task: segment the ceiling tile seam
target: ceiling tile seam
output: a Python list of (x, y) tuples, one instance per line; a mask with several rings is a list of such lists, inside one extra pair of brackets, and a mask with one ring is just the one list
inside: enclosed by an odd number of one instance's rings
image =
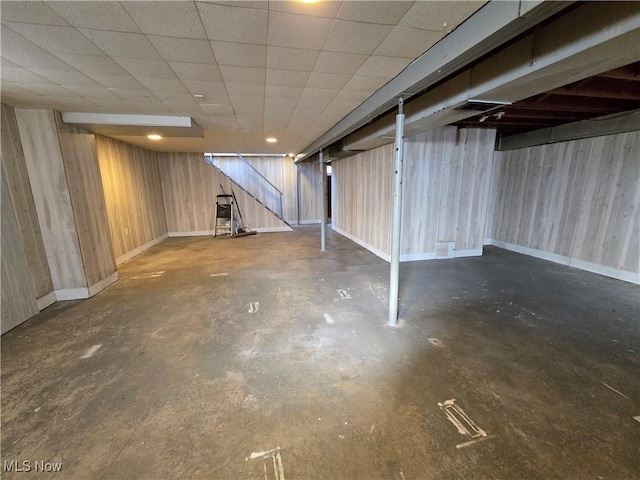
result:
[[(73, 26), (63, 17), (60, 15), (53, 9), (49, 6), (48, 2), (43, 1), (42, 4), (44, 4), (46, 7), (48, 9), (55, 15), (62, 20), (65, 24), (69, 26)], [(63, 25), (53, 24), (43, 23), (39, 22), (35, 23), (27, 22), (20, 22), (23, 23), (27, 23), (31, 25), (38, 25), (57, 26), (61, 26)]]
[[(195, 7), (202, 27), (205, 33), (208, 45), (216, 65), (219, 65), (218, 60), (213, 49), (212, 41), (209, 37), (203, 21), (201, 12), (199, 6), (197, 5), (203, 2), (194, 2)], [(198, 107), (210, 122), (213, 116), (207, 114), (201, 107), (199, 102), (194, 97), (194, 101), (198, 104)], [(224, 79), (221, 74), (223, 87), (226, 96), (230, 99), (230, 97), (227, 87), (226, 81)], [(230, 100), (230, 104), (233, 114), (236, 118), (237, 123), (237, 116), (233, 104)], [(180, 77), (178, 77), (185, 88), (191, 95), (196, 95), (188, 89)], [(233, 143), (228, 141), (225, 136), (225, 139), (230, 146)]]

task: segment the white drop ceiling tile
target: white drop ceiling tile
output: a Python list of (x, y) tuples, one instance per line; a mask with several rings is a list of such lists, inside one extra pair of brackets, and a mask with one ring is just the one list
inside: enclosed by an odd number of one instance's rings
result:
[(19, 69), (23, 68), (19, 65), (3, 57), (0, 57), (1, 63), (1, 68), (2, 70), (11, 69)]
[(264, 98), (260, 97), (250, 97), (239, 95), (230, 95), (229, 97), (234, 107), (256, 107), (254, 106), (260, 107), (261, 112), (264, 105)]
[(69, 26), (59, 26), (37, 25), (24, 23), (10, 22), (3, 22), (3, 28), (8, 27), (23, 37), (49, 52), (56, 53), (84, 54), (89, 55), (98, 55), (103, 54), (101, 50), (74, 28)]
[(228, 42), (212, 41), (211, 44), (217, 63), (221, 65), (255, 67), (266, 67), (266, 45), (243, 44), (239, 43)]
[(115, 88), (141, 90), (146, 90), (146, 87), (136, 79), (130, 75), (112, 75), (92, 74), (87, 75), (96, 81), (104, 87), (109, 88)]
[(101, 30), (108, 30), (124, 32), (140, 32), (138, 27), (124, 9), (119, 2), (111, 1), (49, 1), (45, 3), (54, 10), (62, 17), (73, 26)]
[(107, 54), (113, 56), (132, 58), (151, 59), (161, 59), (159, 54), (149, 40), (143, 34), (99, 30), (80, 28), (79, 31), (88, 38)]
[(198, 3), (197, 5), (208, 39), (241, 43), (264, 44), (267, 38), (268, 11), (256, 9), (213, 4)]
[(336, 96), (339, 91), (338, 89), (311, 88), (305, 87), (300, 97), (300, 100), (332, 100)]
[(173, 112), (169, 107), (161, 103), (153, 103), (129, 101), (130, 104), (139, 109), (146, 114), (153, 115), (171, 115)]
[(187, 89), (191, 94), (202, 94), (206, 96), (211, 95), (226, 95), (227, 93), (224, 83), (220, 81), (198, 81), (184, 80), (183, 78), (183, 83)]
[(31, 70), (37, 74), (58, 85), (65, 87), (69, 86), (86, 87), (94, 87), (99, 88), (101, 85), (94, 80), (79, 72), (44, 71), (36, 69)]
[(192, 103), (187, 103), (181, 102), (176, 104), (168, 102), (163, 103), (169, 108), (176, 114), (180, 116), (187, 116), (202, 115), (203, 113), (199, 105), (194, 102)]
[(370, 56), (357, 72), (358, 75), (369, 76), (376, 76), (384, 78), (388, 80), (394, 77), (402, 71), (414, 59), (408, 58), (377, 56)]
[(342, 20), (336, 20), (333, 25), (329, 36), (322, 50), (347, 53), (371, 54), (391, 31), (393, 27), (386, 25), (381, 25), (361, 23)]
[[(233, 105), (233, 109), (238, 117), (250, 116), (254, 115), (257, 116), (261, 116), (263, 112), (263, 104), (247, 105)], [(233, 97), (232, 100), (233, 102)]]
[(143, 33), (148, 34), (184, 38), (206, 39), (205, 32), (195, 3), (188, 1), (127, 1), (121, 3)]
[(231, 101), (228, 95), (224, 94), (207, 94), (202, 98), (194, 99), (199, 104), (214, 104), (231, 105)]
[(67, 87), (68, 90), (82, 97), (90, 100), (96, 102), (119, 102), (122, 100), (117, 96), (105, 88), (101, 87), (96, 88), (92, 87)]
[(264, 0), (253, 0), (255, 1), (247, 0), (231, 0), (227, 1), (219, 0), (197, 0), (196, 4), (197, 3), (211, 3), (230, 6), (248, 8), (252, 8), (264, 10), (268, 10), (268, 2)]
[(212, 52), (208, 40), (187, 39), (167, 37), (148, 35), (147, 37), (165, 60), (170, 61), (209, 64), (215, 64), (216, 62)]
[(315, 116), (321, 113), (331, 101), (331, 99), (300, 99), (296, 107), (296, 112), (297, 110), (306, 111), (313, 111)]
[(234, 113), (234, 109), (229, 105), (205, 105), (201, 104), (200, 107), (205, 114), (213, 116), (218, 115), (229, 115)]
[(125, 70), (110, 57), (103, 55), (98, 56), (90, 55), (64, 54), (57, 53), (55, 56), (76, 69), (86, 74), (119, 75), (128, 75), (128, 72)]
[(265, 108), (273, 109), (273, 108), (290, 110), (292, 112), (295, 108), (299, 98), (278, 98), (274, 97), (266, 96), (264, 102)]
[(1, 74), (2, 83), (7, 82), (14, 82), (18, 84), (46, 85), (53, 86), (53, 82), (40, 75), (39, 75), (28, 69), (20, 68), (4, 69), (3, 67)]
[(158, 98), (165, 103), (171, 103), (175, 104), (180, 103), (187, 103), (194, 102), (194, 99), (192, 95), (186, 92), (179, 92), (157, 91), (152, 91), (153, 95)]
[(374, 91), (362, 91), (348, 90), (342, 89), (334, 98), (333, 102), (356, 102), (360, 103), (367, 99)]
[(269, 15), (268, 45), (273, 46), (321, 50), (331, 28), (333, 20), (331, 19), (316, 17), (310, 17), (280, 12), (272, 11)]
[(188, 93), (186, 88), (180, 80), (176, 78), (172, 79), (168, 79), (148, 77), (136, 77), (136, 79), (148, 89), (154, 92), (159, 92)]
[(222, 78), (220, 71), (217, 65), (192, 63), (188, 62), (168, 62), (171, 67), (181, 80), (186, 81), (213, 82), (220, 82)]
[(309, 50), (298, 48), (291, 48), (272, 46), (267, 46), (267, 67), (276, 69), (302, 71), (310, 72), (313, 68), (320, 52), (319, 50)]
[(321, 51), (312, 70), (323, 73), (350, 74), (354, 74), (358, 69), (367, 59), (369, 55), (323, 51)]
[(307, 82), (306, 87), (311, 88), (318, 88), (341, 89), (348, 81), (352, 75), (327, 73), (311, 72), (311, 73)]
[(266, 84), (275, 86), (298, 87), (304, 87), (309, 76), (309, 72), (274, 69), (268, 68), (266, 74)]
[(265, 90), (265, 96), (274, 98), (297, 99), (302, 93), (304, 89), (303, 87), (288, 87), (272, 85), (266, 85)]
[(343, 2), (341, 1), (326, 1), (310, 3), (272, 0), (268, 2), (269, 9), (275, 11), (286, 12), (301, 15), (331, 18), (335, 18), (342, 6)]
[(177, 79), (177, 76), (169, 65), (165, 60), (149, 60), (143, 59), (119, 57), (115, 56), (112, 58), (133, 76), (136, 77), (143, 77), (167, 79)]
[(258, 84), (247, 84), (232, 83), (228, 84), (225, 84), (227, 92), (231, 98), (240, 96), (264, 98), (265, 86)]
[(161, 103), (160, 99), (159, 99), (148, 90), (135, 90), (116, 88), (109, 88), (109, 92), (110, 91), (115, 94), (122, 99), (128, 102), (132, 101), (140, 103)]
[(9, 21), (38, 24), (66, 26), (68, 23), (47, 5), (51, 2), (31, 1), (4, 1), (1, 6), (1, 13), (2, 21)]
[(396, 26), (383, 41), (374, 52), (374, 55), (410, 58), (416, 58), (422, 54), (434, 45), (444, 36), (444, 32), (437, 32), (426, 30), (415, 29), (402, 26)]
[(401, 18), (405, 15), (415, 2), (411, 1), (372, 1), (345, 1), (336, 18), (346, 20), (369, 23), (391, 25), (396, 25)]
[(265, 85), (266, 69), (264, 68), (244, 67), (221, 65), (219, 67), (225, 84), (233, 83), (244, 84), (252, 84)]
[(332, 118), (336, 116), (340, 119), (357, 107), (362, 103), (359, 101), (346, 101), (342, 100), (338, 101), (334, 99), (327, 107), (323, 113), (323, 117), (327, 114), (327, 117)]
[(417, 1), (397, 24), (409, 27), (436, 31), (445, 33), (451, 31), (486, 3), (485, 1)]
[(388, 82), (388, 79), (384, 77), (378, 77), (359, 75), (354, 75), (345, 86), (342, 90), (349, 90), (367, 92), (373, 92), (377, 90)]
[[(47, 86), (49, 85), (43, 85), (25, 84), (24, 88), (42, 96), (57, 97), (74, 97), (80, 98), (78, 95), (62, 87), (55, 85)], [(65, 102), (67, 99), (65, 98)]]
[(2, 51), (2, 56), (8, 60), (23, 67), (30, 68), (38, 68), (44, 70), (74, 71), (73, 68), (40, 47), (29, 41), (8, 28), (0, 28)]

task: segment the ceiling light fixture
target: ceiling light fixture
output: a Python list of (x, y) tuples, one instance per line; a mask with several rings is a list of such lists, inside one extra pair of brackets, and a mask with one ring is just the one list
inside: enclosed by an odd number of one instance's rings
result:
[(273, 137), (267, 137), (266, 140), (266, 142), (271, 143), (276, 143), (278, 141), (277, 138)]
[(202, 94), (194, 94), (193, 96), (198, 99), (200, 99), (204, 97), (204, 95)]
[(146, 138), (153, 140), (157, 140), (155, 141), (162, 139), (162, 137), (160, 135), (156, 134), (151, 134), (146, 136), (148, 137)]

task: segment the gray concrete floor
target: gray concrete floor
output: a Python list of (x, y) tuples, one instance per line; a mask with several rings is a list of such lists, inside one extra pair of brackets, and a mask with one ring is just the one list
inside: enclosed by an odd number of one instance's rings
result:
[[(61, 474), (30, 474), (29, 478), (78, 478), (355, 479), (635, 479), (640, 478), (640, 423), (632, 418), (640, 414), (638, 365), (640, 346), (639, 287), (494, 248), (487, 248), (483, 257), (402, 264), (401, 273), (402, 329), (387, 328), (388, 264), (333, 232), (328, 232), (328, 252), (319, 252), (319, 227), (304, 227), (292, 233), (265, 234), (237, 239), (190, 238), (170, 239), (120, 267), (120, 281), (88, 301), (60, 302), (2, 337), (2, 461), (63, 463)], [(451, 399), (489, 436), (480, 443), (458, 432), (438, 404)], [(3, 478), (26, 478), (24, 473), (4, 473)], [(84, 358), (96, 344), (101, 348)]]

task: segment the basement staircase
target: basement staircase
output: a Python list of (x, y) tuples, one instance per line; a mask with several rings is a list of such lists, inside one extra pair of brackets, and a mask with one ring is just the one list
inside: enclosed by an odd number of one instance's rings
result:
[(283, 200), (284, 194), (263, 175), (249, 162), (242, 155), (238, 154), (236, 156), (224, 157), (214, 157), (210, 155), (204, 155), (204, 160), (233, 183), (279, 219), (289, 227), (292, 228), (290, 224), (284, 219)]

